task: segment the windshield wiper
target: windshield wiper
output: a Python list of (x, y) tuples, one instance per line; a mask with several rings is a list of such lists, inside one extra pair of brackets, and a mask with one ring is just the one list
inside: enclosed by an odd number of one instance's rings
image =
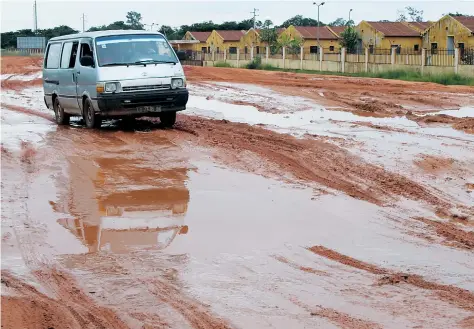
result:
[(143, 60), (139, 61), (136, 61), (135, 64), (142, 64), (146, 66), (146, 64), (172, 64), (176, 65), (176, 62), (174, 61), (170, 61), (152, 60)]
[(115, 63), (111, 63), (103, 64), (102, 67), (111, 66), (120, 66), (124, 65), (128, 66), (131, 64), (127, 63), (119, 62), (113, 62)]

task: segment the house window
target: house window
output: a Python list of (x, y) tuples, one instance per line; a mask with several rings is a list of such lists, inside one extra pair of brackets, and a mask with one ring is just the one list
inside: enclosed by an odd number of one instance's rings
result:
[(392, 45), (392, 47), (390, 48), (395, 49), (395, 53), (398, 54), (402, 53), (401, 52), (401, 47), (398, 45)]
[(217, 54), (219, 54), (220, 50), (220, 48), (218, 46), (216, 50)]
[(335, 48), (334, 46), (330, 46), (329, 49), (330, 52), (334, 52)]
[(249, 53), (248, 52), (248, 48), (249, 47), (245, 46), (244, 51), (245, 54)]
[(414, 46), (414, 51), (419, 51), (419, 45), (417, 44), (415, 45)]
[(464, 43), (458, 43), (458, 47), (460, 52), (460, 56), (463, 57), (465, 52), (465, 47)]
[(206, 47), (202, 47), (201, 51), (204, 53), (206, 53), (207, 49)]
[(318, 52), (318, 47), (316, 46), (310, 46), (310, 53), (313, 54), (317, 54)]
[(374, 54), (374, 46), (373, 45), (369, 45), (369, 52), (370, 54)]
[(229, 53), (232, 54), (237, 54), (237, 47), (229, 47)]
[(260, 48), (258, 45), (256, 48), (256, 54), (260, 54)]
[(436, 43), (431, 43), (431, 54), (437, 54), (438, 44)]
[(211, 48), (209, 46), (207, 49), (208, 54), (209, 53), (211, 52)]

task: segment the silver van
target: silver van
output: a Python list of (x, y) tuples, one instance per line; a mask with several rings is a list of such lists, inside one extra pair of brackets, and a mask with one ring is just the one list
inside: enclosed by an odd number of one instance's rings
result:
[(69, 124), (70, 116), (82, 116), (88, 128), (99, 128), (104, 118), (135, 118), (143, 116), (159, 117), (164, 126), (172, 126), (176, 120), (176, 112), (185, 110), (188, 99), (188, 93), (184, 71), (176, 54), (162, 33), (129, 30), (92, 32), (56, 37), (49, 40), (45, 54), (43, 73), (44, 100), (47, 107), (54, 110), (57, 123), (61, 125)]

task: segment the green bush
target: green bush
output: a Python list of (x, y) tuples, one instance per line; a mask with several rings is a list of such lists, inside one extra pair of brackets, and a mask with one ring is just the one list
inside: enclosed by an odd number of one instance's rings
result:
[(232, 65), (226, 62), (216, 62), (215, 64), (214, 62), (214, 67), (217, 67), (228, 68), (232, 67)]
[(246, 66), (247, 69), (261, 69), (262, 61), (260, 56), (256, 56), (250, 63), (249, 62)]

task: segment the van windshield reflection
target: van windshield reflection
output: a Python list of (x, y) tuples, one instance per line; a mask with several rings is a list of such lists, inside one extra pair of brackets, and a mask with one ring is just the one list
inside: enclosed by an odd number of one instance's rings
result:
[(121, 35), (119, 36), (110, 36), (98, 37), (96, 40), (96, 45), (98, 61), (99, 66), (121, 66), (155, 64), (168, 63), (176, 64), (178, 60), (173, 50), (163, 36), (159, 35)]

